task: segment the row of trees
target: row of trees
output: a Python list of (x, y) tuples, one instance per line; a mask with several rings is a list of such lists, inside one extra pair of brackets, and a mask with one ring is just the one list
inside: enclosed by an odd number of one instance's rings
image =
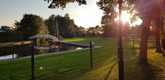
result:
[[(117, 37), (118, 35), (118, 24), (117, 20), (115, 23), (115, 21), (110, 24), (111, 23), (105, 22), (103, 20), (104, 20), (104, 16), (103, 16), (102, 23), (103, 26), (101, 27), (97, 25), (98, 26), (86, 28), (80, 26), (79, 28), (76, 24), (75, 24), (73, 19), (70, 19), (69, 14), (67, 14), (64, 16), (56, 15), (52, 15), (47, 19), (45, 20), (43, 19), (39, 16), (31, 14), (25, 14), (19, 23), (17, 20), (15, 23), (15, 31), (17, 31), (17, 35), (19, 32), (22, 36), (23, 34), (23, 40), (26, 40), (31, 36), (39, 34), (48, 34), (52, 35), (57, 36), (57, 34), (59, 34), (58, 36), (61, 36), (65, 38), (78, 37), (103, 37), (108, 38)], [(135, 34), (135, 30), (136, 31), (137, 31), (136, 33), (140, 33), (140, 30), (135, 29), (139, 27), (140, 26), (134, 27), (130, 27), (128, 22), (124, 24), (123, 35), (124, 37), (128, 37), (130, 33), (131, 34)]]
[(56, 15), (52, 15), (47, 19), (45, 20), (43, 19), (39, 16), (31, 14), (25, 14), (19, 23), (17, 20), (15, 23), (15, 27), (16, 27), (15, 31), (19, 31), (19, 32), (23, 33), (23, 39), (26, 40), (31, 36), (39, 34), (48, 34), (56, 36), (61, 36), (65, 38), (78, 37), (102, 37), (103, 31), (102, 27), (98, 26), (94, 27), (90, 27), (86, 29), (86, 28), (80, 26), (79, 28), (76, 24), (75, 24), (73, 19), (70, 19), (69, 14), (67, 14), (64, 16)]
[[(97, 25), (98, 26), (93, 27), (85, 28), (81, 26), (79, 28), (74, 22), (74, 20), (70, 19), (69, 14), (66, 14), (64, 17), (57, 15), (58, 16), (52, 15), (46, 20), (45, 21), (45, 22), (48, 27), (48, 29), (51, 35), (55, 35), (56, 36), (57, 34), (61, 35), (60, 36), (69, 38), (74, 37), (102, 37), (103, 32), (103, 28)], [(57, 29), (58, 27), (59, 32), (60, 33), (58, 33)]]
[(76, 31), (78, 27), (74, 22), (74, 20), (70, 19), (69, 14), (66, 14), (64, 17), (57, 15), (58, 16), (52, 15), (46, 20), (45, 21), (46, 24), (51, 35), (53, 35), (57, 36), (57, 34), (58, 34), (63, 37), (68, 37), (69, 38), (77, 36), (76, 35)]

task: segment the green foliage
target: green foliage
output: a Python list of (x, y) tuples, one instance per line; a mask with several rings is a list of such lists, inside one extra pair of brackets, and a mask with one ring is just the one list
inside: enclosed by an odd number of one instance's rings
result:
[(131, 27), (129, 30), (129, 35), (133, 37), (140, 37), (141, 35), (142, 27), (140, 26), (134, 26), (136, 27)]
[(17, 26), (19, 26), (17, 29), (17, 31), (19, 31), (23, 32), (24, 39), (26, 40), (31, 36), (39, 34), (49, 34), (48, 30), (42, 18), (39, 16), (31, 14), (26, 14), (22, 17), (24, 18), (19, 22), (19, 25), (17, 22)]
[(117, 37), (118, 33), (118, 29), (117, 22), (115, 22), (115, 18), (117, 18), (117, 14), (118, 14), (116, 11), (117, 5), (117, 1), (115, 0), (99, 0), (97, 3), (97, 5), (100, 9), (104, 11), (104, 15), (102, 17), (101, 23), (104, 31), (103, 36), (107, 38), (110, 37)]
[(104, 26), (104, 31), (103, 36), (106, 38), (110, 38), (119, 36), (118, 35), (118, 28), (115, 23), (113, 24), (112, 24)]
[(86, 33), (86, 29), (85, 28), (80, 26), (80, 27), (77, 28), (76, 32), (76, 36), (79, 37), (85, 37)]
[(126, 22), (123, 26), (123, 37), (128, 38), (129, 33), (130, 29), (129, 31), (130, 27), (128, 22)]
[(49, 32), (49, 34), (53, 35), (57, 35), (57, 31), (56, 27), (57, 29), (56, 24), (56, 16), (54, 15), (52, 15), (48, 18), (50, 19), (45, 20), (45, 23), (48, 28)]
[[(104, 15), (102, 16), (102, 20), (101, 22), (102, 26), (104, 29), (104, 37), (117, 37), (118, 33), (118, 25), (117, 27), (118, 21), (115, 21), (115, 20), (118, 16), (118, 12), (115, 10), (118, 9), (118, 0), (99, 0), (97, 3), (97, 5), (100, 9), (104, 11)], [(122, 4), (122, 11), (127, 11), (127, 13), (128, 13), (132, 16), (130, 20), (131, 20), (131, 24), (132, 23), (137, 20), (138, 16), (137, 17), (138, 11), (135, 5), (138, 1), (139, 2), (141, 1), (131, 0), (121, 0), (123, 1)], [(124, 27), (124, 31), (122, 32), (124, 32), (123, 36), (127, 37), (128, 35), (129, 29), (128, 31), (128, 26), (130, 24), (126, 24), (127, 26)]]
[(0, 32), (0, 43), (8, 42), (12, 42), (19, 41), (23, 40), (23, 37), (22, 32), (12, 31), (9, 31), (5, 32)]
[(5, 28), (10, 29), (10, 27), (8, 26), (1, 26), (1, 28)]
[(45, 0), (43, 1), (47, 1), (49, 3), (51, 1), (51, 3), (48, 8), (54, 9), (57, 8), (62, 8), (62, 9), (66, 7), (66, 4), (70, 3), (77, 2), (80, 4), (78, 5), (86, 4), (86, 0)]
[(59, 15), (55, 16), (56, 15), (52, 15), (48, 18), (50, 19), (45, 20), (45, 23), (48, 27), (48, 29), (51, 35), (53, 35), (57, 36), (57, 25), (58, 23), (59, 34), (58, 38), (60, 36), (69, 38), (77, 36), (76, 35), (76, 31), (78, 27), (74, 22), (74, 20), (70, 19), (69, 14), (67, 14), (63, 17)]
[(102, 37), (103, 32), (103, 28), (97, 25), (98, 26), (92, 27), (87, 28), (86, 35), (86, 37)]

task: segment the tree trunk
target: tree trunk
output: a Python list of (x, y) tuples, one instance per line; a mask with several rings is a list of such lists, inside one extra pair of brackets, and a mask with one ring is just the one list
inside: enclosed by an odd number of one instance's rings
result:
[(151, 23), (151, 19), (149, 18), (145, 18), (141, 21), (143, 21), (142, 25), (143, 23), (142, 28), (141, 38), (140, 47), (140, 51), (138, 60), (137, 64), (146, 65), (148, 64), (147, 55), (147, 47), (149, 34), (149, 30)]
[(160, 30), (162, 26), (161, 19), (160, 18), (156, 18), (155, 21), (155, 29), (156, 43), (156, 52), (161, 53), (162, 51), (160, 43)]

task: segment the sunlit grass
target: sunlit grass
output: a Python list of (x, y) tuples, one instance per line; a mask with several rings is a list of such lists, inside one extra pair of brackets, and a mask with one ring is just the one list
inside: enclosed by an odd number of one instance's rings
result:
[[(89, 41), (94, 41), (96, 46), (103, 46), (103, 47), (95, 49), (93, 49), (93, 67), (91, 70), (90, 65), (90, 59), (89, 50), (84, 50), (59, 54), (44, 56), (39, 57), (35, 57), (35, 80), (118, 80), (118, 76), (117, 49), (117, 39), (92, 38), (74, 38), (70, 39), (66, 39), (62, 41), (64, 41), (78, 43), (85, 44), (89, 44)], [(139, 49), (135, 49), (135, 51), (133, 54), (132, 48), (133, 44), (132, 39), (124, 39), (123, 41), (123, 45), (124, 49), (123, 50), (125, 63), (124, 61), (125, 79), (126, 80), (157, 80), (159, 74), (162, 70), (165, 63), (164, 64), (165, 60), (163, 56), (162, 58), (162, 54), (155, 53), (155, 49), (148, 49), (148, 58), (149, 66), (141, 66), (136, 64), (138, 57)], [(1, 62), (0, 65), (0, 76), (1, 74), (0, 80), (30, 80), (31, 78), (31, 64), (30, 59), (21, 59), (23, 60), (18, 60), (5, 62)], [(135, 40), (135, 47), (139, 47), (140, 40)], [(149, 40), (149, 46), (153, 46), (153, 42)]]
[[(92, 41), (93, 41), (96, 46), (105, 46), (109, 47), (107, 46), (112, 47), (117, 47), (117, 39), (115, 38), (84, 38), (86, 39), (82, 38), (73, 38), (73, 42), (72, 39), (67, 39), (61, 40), (65, 42), (69, 42), (78, 43), (85, 44), (89, 45), (91, 40)], [(80, 40), (82, 41), (79, 41)]]
[(84, 39), (80, 39), (73, 38), (69, 39), (65, 39), (62, 41), (67, 42), (76, 42), (86, 40)]
[(125, 65), (125, 79), (128, 80), (158, 80), (159, 76), (158, 76), (162, 69), (161, 67), (165, 65), (161, 65), (165, 63), (165, 60), (163, 56), (161, 55), (163, 54), (155, 53), (155, 49), (148, 49), (148, 59), (149, 65), (137, 65), (136, 63), (138, 59), (138, 55), (139, 49), (136, 49), (135, 53), (130, 54), (130, 50), (124, 49), (124, 53)]
[[(38, 57), (35, 58), (35, 80), (41, 80), (39, 79), (48, 80), (74, 80), (80, 78), (82, 75), (87, 74), (89, 73), (86, 73), (94, 70), (97, 69), (97, 71), (101, 71), (98, 74), (105, 71), (108, 71), (109, 69), (108, 67), (103, 71), (104, 66), (108, 66), (107, 63), (110, 63), (117, 60), (117, 50), (116, 48), (106, 47), (101, 47), (103, 48), (93, 49), (93, 64), (94, 68), (92, 69), (90, 69), (90, 61), (89, 50), (85, 50), (73, 52), (71, 52), (60, 54), (46, 56)], [(1, 62), (0, 65), (1, 70), (2, 68), (4, 69), (0, 71), (0, 75), (3, 77), (0, 77), (0, 80), (6, 79), (19, 80), (29, 80), (31, 77), (30, 73), (31, 69), (30, 59), (22, 59), (24, 60), (20, 60), (5, 62)], [(84, 40), (87, 44), (92, 40), (97, 42), (94, 44), (99, 45), (100, 43), (100, 38), (98, 41), (96, 38), (89, 39), (89, 38)], [(105, 39), (101, 39), (102, 42), (101, 42), (103, 46), (106, 45), (103, 40)], [(96, 71), (95, 70), (93, 74), (95, 75)], [(112, 66), (110, 65), (109, 65), (110, 68)], [(108, 42), (106, 43), (110, 43), (112, 42)], [(107, 39), (110, 41), (112, 40)], [(113, 46), (113, 44), (110, 45)], [(112, 60), (111, 61), (111, 62), (108, 61)], [(101, 66), (102, 68), (102, 69), (100, 68)], [(106, 38), (105, 40), (107, 41)], [(82, 43), (84, 43), (83, 41)]]

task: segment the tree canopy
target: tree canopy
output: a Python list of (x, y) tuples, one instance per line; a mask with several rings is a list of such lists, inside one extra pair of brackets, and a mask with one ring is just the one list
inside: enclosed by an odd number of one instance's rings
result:
[[(51, 35), (53, 35), (57, 36), (57, 26), (59, 31), (59, 36), (66, 37), (75, 37), (76, 35), (76, 31), (78, 27), (74, 22), (74, 20), (70, 19), (69, 14), (66, 14), (64, 17), (59, 15), (51, 15), (46, 21), (45, 19), (45, 23), (48, 27), (48, 29)], [(58, 23), (58, 27), (57, 25)]]
[(49, 2), (47, 3), (51, 2), (49, 6), (47, 7), (53, 9), (58, 8), (62, 8), (62, 9), (66, 7), (66, 4), (76, 2), (80, 5), (84, 4), (88, 4), (86, 2), (86, 0), (43, 0), (45, 1)]
[(49, 34), (49, 32), (42, 18), (39, 16), (31, 14), (24, 14), (23, 18), (22, 19), (19, 23), (17, 21), (17, 27), (18, 25), (17, 31), (19, 31), (23, 32), (24, 39), (26, 39), (26, 40), (31, 36), (39, 34)]

